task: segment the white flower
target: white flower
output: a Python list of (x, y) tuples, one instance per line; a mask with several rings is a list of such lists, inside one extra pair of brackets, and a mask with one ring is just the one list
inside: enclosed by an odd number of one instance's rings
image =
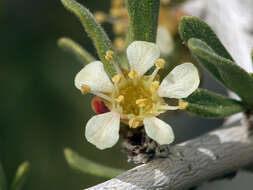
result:
[[(120, 121), (128, 123), (131, 128), (144, 126), (147, 135), (161, 145), (173, 143), (174, 138), (173, 129), (167, 124), (156, 117), (168, 110), (175, 110), (180, 108), (180, 106), (171, 106), (166, 103), (163, 98), (174, 98), (178, 99), (185, 98), (197, 89), (199, 85), (199, 76), (196, 67), (191, 63), (184, 63), (174, 68), (163, 80), (161, 84), (156, 77), (159, 69), (163, 68), (165, 63), (163, 59), (159, 59), (160, 55), (160, 50), (156, 44), (142, 41), (134, 41), (127, 49), (127, 55), (131, 69), (128, 75), (123, 75), (121, 71), (117, 69), (119, 73), (111, 79), (107, 75), (101, 62), (97, 61), (91, 63), (87, 65), (76, 75), (75, 82), (75, 86), (83, 92), (84, 94), (90, 92), (104, 99), (106, 105), (110, 110), (110, 112), (94, 116), (87, 122), (85, 134), (88, 141), (100, 149), (109, 148), (116, 144), (119, 138)], [(151, 75), (143, 75), (155, 65), (156, 67)], [(111, 62), (113, 58), (112, 51), (108, 57)]]

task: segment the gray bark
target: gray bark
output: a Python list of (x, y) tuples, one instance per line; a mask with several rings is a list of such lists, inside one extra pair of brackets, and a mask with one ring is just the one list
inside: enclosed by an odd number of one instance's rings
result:
[(87, 189), (90, 190), (104, 190), (108, 189), (127, 190), (156, 190), (160, 189), (177, 190), (183, 190), (198, 185), (203, 182), (210, 180), (218, 176), (222, 176), (238, 170), (249, 165), (253, 162), (253, 138), (249, 135), (248, 126), (244, 123), (238, 123), (233, 126), (225, 127), (189, 141), (171, 147), (171, 153), (169, 157), (164, 159), (157, 159), (132, 169), (115, 178), (93, 187)]

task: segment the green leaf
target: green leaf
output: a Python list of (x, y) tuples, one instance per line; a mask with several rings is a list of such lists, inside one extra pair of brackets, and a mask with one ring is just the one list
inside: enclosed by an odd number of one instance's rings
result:
[(160, 4), (160, 0), (126, 0), (128, 10), (130, 18), (129, 39), (131, 41), (142, 41), (155, 42), (156, 40), (157, 27), (158, 23), (159, 8)]
[(197, 115), (201, 117), (214, 118), (221, 118), (229, 116), (234, 114), (237, 113), (245, 111), (246, 109), (241, 102), (231, 99), (215, 93), (202, 89), (198, 89), (188, 97), (182, 100), (183, 102), (187, 102), (188, 104), (186, 108), (187, 111), (195, 115)]
[(195, 17), (189, 16), (183, 16), (181, 20), (179, 26), (179, 32), (181, 37), (183, 41), (187, 44), (189, 39), (192, 38), (196, 38), (201, 40), (207, 43), (210, 48), (214, 51), (220, 56), (230, 60), (233, 61), (232, 57), (231, 56), (222, 44), (216, 35), (213, 31), (206, 23), (199, 19)]
[[(117, 74), (116, 70), (119, 66), (114, 62), (110, 62), (105, 59), (106, 52), (109, 50), (113, 50), (113, 48), (112, 44), (107, 35), (101, 26), (95, 19), (94, 17), (89, 10), (74, 0), (61, 0), (64, 6), (76, 16), (79, 18), (84, 28), (93, 41), (93, 42), (98, 53), (99, 59), (103, 62), (105, 69), (110, 76), (112, 77), (116, 74)], [(118, 60), (117, 55), (115, 58), (116, 62)]]
[(7, 190), (7, 185), (5, 173), (3, 167), (1, 163), (0, 164), (0, 190)]
[(70, 167), (83, 173), (88, 174), (89, 174), (101, 177), (108, 179), (110, 179), (114, 177), (119, 175), (125, 171), (122, 170), (113, 168), (98, 164), (83, 157), (82, 157), (77, 153), (70, 149), (66, 148), (65, 150), (64, 148), (64, 155)]
[(68, 38), (60, 38), (58, 41), (58, 46), (62, 48), (64, 51), (69, 52), (69, 53), (74, 55), (78, 60), (78, 61), (84, 65), (89, 63), (96, 60), (95, 59), (95, 58), (80, 45), (72, 40)]
[(18, 168), (16, 172), (16, 174), (12, 182), (10, 190), (20, 190), (23, 186), (25, 182), (25, 180), (29, 171), (29, 168), (30, 166), (28, 162), (23, 162)]
[[(214, 53), (214, 51), (204, 42), (198, 39), (191, 38), (193, 39), (188, 40), (188, 46), (191, 51), (196, 56), (212, 64), (216, 67), (219, 72), (220, 76), (224, 82), (227, 88), (228, 88), (236, 93), (241, 97), (243, 101), (251, 107), (253, 106), (253, 80), (249, 74), (244, 70), (240, 67), (238, 66), (232, 61), (222, 57)], [(202, 62), (199, 63), (203, 63), (203, 60)]]

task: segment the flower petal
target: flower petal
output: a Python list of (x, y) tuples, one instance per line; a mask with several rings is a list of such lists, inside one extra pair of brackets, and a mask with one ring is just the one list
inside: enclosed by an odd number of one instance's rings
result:
[(120, 120), (120, 116), (118, 113), (114, 112), (109, 112), (107, 113), (106, 113), (94, 116), (89, 120), (86, 126), (85, 133), (86, 138), (89, 142), (93, 144), (98, 148), (102, 150), (108, 148), (109, 148), (115, 145), (119, 138)]
[(148, 117), (150, 118), (145, 118), (143, 122), (144, 122), (145, 131), (149, 137), (159, 143), (160, 145), (169, 144), (173, 142), (175, 137), (172, 129), (168, 124), (161, 120), (155, 117)]
[(173, 51), (174, 45), (172, 37), (167, 28), (163, 26), (159, 26), (157, 32), (157, 38), (156, 43), (158, 46), (160, 50), (161, 54), (165, 56), (170, 54)]
[(176, 67), (165, 77), (160, 86), (158, 90), (158, 94), (162, 97), (173, 98), (185, 98), (187, 97), (198, 88), (200, 81), (198, 71), (196, 67), (191, 63), (185, 63)]
[(75, 79), (75, 86), (79, 89), (81, 90), (82, 85), (88, 85), (91, 89), (91, 91), (107, 92), (111, 92), (113, 88), (113, 85), (109, 78), (104, 69), (103, 63), (99, 61), (94, 61), (85, 66), (76, 76)]
[(160, 51), (157, 45), (153, 43), (142, 41), (135, 41), (128, 46), (127, 50), (127, 54), (130, 66), (140, 75), (142, 75), (146, 73), (154, 64), (156, 60), (160, 57)]

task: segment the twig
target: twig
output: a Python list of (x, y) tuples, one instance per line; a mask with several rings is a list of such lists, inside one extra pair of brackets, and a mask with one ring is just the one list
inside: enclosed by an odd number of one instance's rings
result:
[(116, 190), (152, 190), (156, 189), (181, 190), (189, 188), (200, 184), (205, 181), (234, 172), (249, 165), (253, 162), (253, 138), (249, 135), (248, 126), (244, 123), (237, 124), (208, 133), (205, 135), (189, 141), (171, 147), (171, 155), (165, 159), (158, 159), (139, 166), (128, 171), (117, 177), (96, 186), (87, 189), (90, 190), (100, 190), (105, 189)]

